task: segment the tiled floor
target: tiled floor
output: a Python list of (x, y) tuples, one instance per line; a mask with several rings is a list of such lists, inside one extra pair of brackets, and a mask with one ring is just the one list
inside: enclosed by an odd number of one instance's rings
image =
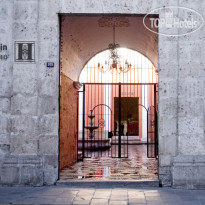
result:
[(60, 180), (100, 180), (140, 180), (158, 180), (158, 160), (154, 159), (147, 158), (146, 150), (146, 145), (129, 145), (129, 151), (128, 158), (121, 158), (123, 159), (106, 157), (98, 158), (84, 159), (84, 162), (79, 162), (68, 168), (62, 170), (60, 174)]

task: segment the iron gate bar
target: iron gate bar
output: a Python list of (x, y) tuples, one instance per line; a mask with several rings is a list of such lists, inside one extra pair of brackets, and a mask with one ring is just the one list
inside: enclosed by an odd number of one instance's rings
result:
[(118, 114), (118, 115), (119, 119), (118, 117), (119, 125), (119, 130), (118, 145), (118, 157), (121, 158), (121, 82), (119, 85), (119, 104), (118, 111), (119, 109)]
[(83, 133), (82, 140), (82, 154), (84, 160), (85, 157), (85, 151), (84, 153), (85, 149), (85, 84), (83, 84), (83, 131), (82, 135)]
[[(148, 108), (147, 117), (147, 123), (148, 127), (147, 132), (147, 157), (150, 158), (156, 158), (157, 156), (157, 147), (158, 145), (157, 146), (158, 142), (157, 141), (158, 139), (156, 127), (156, 122), (157, 118), (155, 117), (157, 117), (156, 112), (156, 108), (155, 106), (151, 106)], [(154, 132), (152, 131), (150, 132), (149, 129), (150, 125), (149, 127), (149, 111), (152, 109), (150, 108), (154, 108)], [(149, 153), (150, 149), (149, 148), (149, 144), (154, 144), (154, 151), (153, 155), (150, 156)], [(154, 133), (154, 143), (150, 142), (152, 143), (149, 143), (149, 134), (151, 133), (152, 134)]]
[(157, 152), (158, 142), (157, 144), (158, 139), (156, 138), (158, 137), (157, 134), (158, 136), (157, 131), (157, 113), (156, 106), (157, 104), (156, 99), (157, 101), (156, 96), (156, 91), (157, 93), (156, 88), (156, 83), (154, 86), (154, 100), (155, 114), (155, 157), (157, 157), (158, 153)]
[(77, 100), (77, 161), (79, 161), (83, 159), (79, 159), (78, 152), (79, 154), (79, 145), (78, 147), (79, 141), (79, 136), (78, 138), (79, 134), (79, 128), (78, 130), (79, 126), (79, 122), (78, 118), (79, 114), (79, 93), (82, 91), (78, 91)]
[(158, 133), (157, 126), (157, 122), (158, 118), (157, 120), (158, 115), (157, 117), (157, 113), (155, 110), (155, 158), (159, 157), (158, 156)]

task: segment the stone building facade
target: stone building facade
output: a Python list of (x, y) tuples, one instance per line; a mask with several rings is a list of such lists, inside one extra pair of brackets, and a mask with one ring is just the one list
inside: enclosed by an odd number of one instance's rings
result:
[[(190, 0), (149, 0), (145, 1), (139, 0), (119, 1), (99, 0), (77, 0), (73, 1), (61, 0), (0, 0), (0, 106), (0, 185), (31, 185), (38, 186), (54, 184), (58, 181), (59, 167), (60, 139), (61, 135), (59, 122), (60, 116), (59, 110), (60, 72), (60, 65), (64, 58), (65, 74), (71, 81), (77, 81), (84, 64), (89, 60), (89, 56), (95, 55), (101, 48), (89, 52), (89, 50), (81, 49), (83, 45), (83, 37), (80, 41), (76, 40), (68, 49), (69, 53), (61, 56), (61, 16), (75, 14), (81, 15), (104, 14), (145, 14), (156, 8), (167, 6), (187, 7), (195, 10), (204, 17), (205, 2), (198, 0), (194, 1)], [(152, 60), (158, 69), (159, 77), (159, 179), (164, 186), (191, 188), (205, 188), (205, 182), (205, 70), (205, 54), (204, 50), (205, 44), (205, 29), (203, 25), (199, 30), (191, 34), (182, 36), (170, 36), (158, 35), (157, 39), (158, 45), (156, 53), (151, 52), (156, 49), (151, 47), (145, 52)], [(143, 46), (150, 43), (149, 38), (145, 41), (141, 49), (149, 46)], [(63, 102), (71, 107), (64, 112), (74, 109), (69, 102)], [(72, 100), (77, 97), (65, 92)], [(53, 62), (55, 65), (46, 66), (47, 62)], [(155, 12), (160, 18), (160, 13)], [(74, 124), (71, 129), (76, 129)], [(67, 85), (69, 90), (70, 81)], [(70, 93), (74, 92), (72, 87)]]

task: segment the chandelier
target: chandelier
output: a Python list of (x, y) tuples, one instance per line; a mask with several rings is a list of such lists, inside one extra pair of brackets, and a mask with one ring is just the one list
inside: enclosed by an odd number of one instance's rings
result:
[[(113, 72), (115, 71), (120, 74), (120, 73), (124, 73), (128, 72), (131, 68), (131, 64), (129, 63), (128, 63), (127, 59), (123, 59), (119, 54), (119, 50), (117, 49), (121, 46), (120, 45), (115, 43), (115, 29), (116, 25), (123, 25), (122, 22), (122, 20), (119, 24), (120, 18), (117, 18), (114, 20), (112, 18), (109, 20), (113, 20), (110, 25), (112, 25), (113, 29), (113, 43), (111, 43), (108, 45), (109, 53), (109, 59), (107, 60), (105, 60), (104, 64), (100, 64), (102, 63), (98, 62), (98, 70), (103, 73), (108, 72)], [(103, 20), (99, 21), (101, 24), (102, 26), (102, 21)], [(106, 20), (106, 23), (110, 21)], [(125, 21), (124, 23), (126, 23)]]

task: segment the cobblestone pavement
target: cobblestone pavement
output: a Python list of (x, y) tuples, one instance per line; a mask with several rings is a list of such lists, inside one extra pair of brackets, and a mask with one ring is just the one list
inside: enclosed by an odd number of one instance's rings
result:
[(151, 158), (147, 158), (147, 145), (129, 145), (129, 158), (115, 158), (107, 157), (86, 159), (85, 158), (83, 162), (79, 162), (67, 168), (62, 170), (60, 174), (60, 180), (82, 180), (86, 181), (91, 180), (145, 180), (158, 180), (158, 163), (156, 159)]
[(94, 188), (90, 187), (78, 188), (62, 186), (49, 186), (45, 187), (0, 187), (0, 204), (43, 204), (51, 205), (55, 204), (62, 205), (71, 204), (100, 205), (104, 204), (113, 205), (126, 205), (130, 204), (153, 205), (160, 205), (164, 204), (169, 205), (200, 205), (205, 204), (205, 190), (179, 190), (168, 188), (138, 188), (134, 189), (130, 188), (112, 188), (108, 187), (102, 188)]

